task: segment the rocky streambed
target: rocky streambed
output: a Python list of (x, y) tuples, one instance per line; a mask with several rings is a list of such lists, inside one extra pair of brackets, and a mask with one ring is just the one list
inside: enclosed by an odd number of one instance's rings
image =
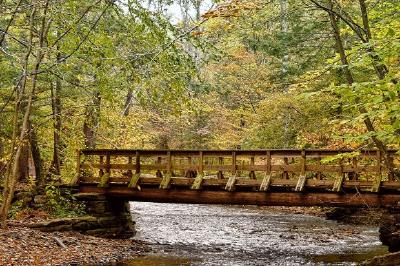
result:
[(387, 248), (380, 243), (378, 227), (369, 225), (351, 225), (328, 220), (313, 213), (308, 214), (294, 209), (265, 208), (253, 206), (234, 206), (200, 205), (142, 203), (131, 203), (131, 211), (136, 224), (137, 234), (134, 238), (146, 242), (152, 247), (153, 252), (145, 256), (122, 262), (116, 265), (291, 265), (352, 265), (370, 258), (387, 253)]

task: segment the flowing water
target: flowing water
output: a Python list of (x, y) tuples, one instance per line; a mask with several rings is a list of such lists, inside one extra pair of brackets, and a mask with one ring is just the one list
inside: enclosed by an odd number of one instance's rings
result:
[(127, 266), (132, 265), (323, 265), (327, 264), (340, 265), (351, 265), (357, 262), (385, 253), (386, 249), (379, 241), (377, 227), (348, 225), (326, 220), (320, 217), (302, 214), (290, 214), (271, 209), (252, 206), (234, 206), (144, 203), (136, 202), (131, 204), (132, 217), (136, 222), (137, 233), (136, 238), (148, 242), (153, 246), (154, 253), (118, 264)]

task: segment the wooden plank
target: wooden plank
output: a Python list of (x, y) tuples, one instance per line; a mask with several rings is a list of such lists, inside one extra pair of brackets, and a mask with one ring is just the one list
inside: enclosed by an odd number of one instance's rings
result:
[[(305, 185), (305, 189), (310, 188), (326, 189), (327, 191), (331, 191), (335, 181), (333, 180), (316, 180), (308, 179)], [(357, 188), (370, 191), (373, 181), (361, 181), (343, 181), (342, 186), (344, 188), (352, 189)], [(294, 188), (297, 184), (297, 180), (289, 179), (289, 180), (277, 178), (271, 178), (270, 188), (283, 187), (290, 187)], [(142, 186), (159, 186), (162, 180), (162, 177), (154, 177), (142, 174), (139, 181)], [(213, 187), (219, 187), (223, 189), (226, 185), (226, 179), (213, 179), (203, 179), (202, 188)], [(243, 178), (237, 178), (235, 186), (240, 187), (260, 187), (262, 180), (251, 180)], [(194, 180), (193, 178), (175, 177), (170, 180), (170, 186), (175, 186), (190, 187)], [(400, 190), (400, 181), (381, 181), (381, 189), (392, 190)], [(81, 177), (80, 184), (98, 184), (99, 180), (97, 177)], [(108, 183), (122, 183), (127, 184), (131, 181), (128, 177), (111, 177)]]
[(110, 174), (108, 173), (103, 174), (100, 178), (100, 180), (98, 184), (98, 187), (103, 188), (107, 187), (109, 186)]
[(231, 176), (227, 179), (229, 180), (226, 182), (225, 190), (230, 191), (234, 191), (235, 189), (236, 182), (237, 180), (236, 181), (237, 177), (235, 176)]
[(288, 165), (288, 157), (285, 157), (283, 158), (285, 169), (281, 169), (283, 170), (282, 178), (287, 179), (289, 179), (288, 171), (286, 169)]
[[(360, 165), (356, 166), (350, 165), (346, 165), (342, 167), (337, 165), (320, 165), (316, 164), (314, 165), (307, 165), (305, 169), (309, 172), (322, 172), (326, 173), (343, 172), (352, 172), (375, 173), (379, 172), (376, 166), (368, 165)], [(301, 171), (300, 165), (272, 165), (272, 171), (297, 172)], [(266, 171), (266, 165), (237, 165), (237, 170), (244, 171)], [(204, 165), (204, 171), (231, 171), (232, 167), (229, 165)], [(90, 169), (106, 169), (107, 165), (103, 163), (82, 163), (80, 167), (81, 170)], [(167, 166), (164, 164), (141, 164), (141, 170), (167, 170)], [(121, 170), (136, 170), (136, 164), (110, 164), (110, 169)], [(174, 165), (171, 170), (198, 170), (198, 167), (194, 165)]]
[(168, 189), (170, 188), (170, 184), (172, 175), (172, 157), (171, 152), (167, 152), (167, 172), (165, 176), (163, 177), (159, 187), (161, 189)]
[[(380, 189), (382, 176), (381, 172), (382, 170), (381, 162), (382, 160), (380, 151), (378, 151), (377, 154), (377, 168), (379, 172), (379, 174), (374, 178), (373, 183), (371, 188), (371, 192), (376, 193), (378, 193)], [(391, 181), (390, 179), (389, 177), (389, 181)]]
[(271, 181), (272, 176), (270, 175), (265, 175), (259, 188), (260, 191), (268, 191), (269, 187), (270, 187)]
[(340, 175), (336, 177), (334, 183), (332, 190), (334, 192), (340, 192), (342, 190), (342, 186), (344, 179), (344, 175)]
[(128, 187), (131, 188), (135, 188), (139, 190), (141, 190), (141, 188), (139, 184), (140, 177), (140, 173), (135, 173), (132, 177), (130, 181), (129, 182)]
[(186, 189), (162, 190), (154, 188), (142, 188), (142, 191), (132, 190), (125, 186), (112, 186), (109, 188), (99, 188), (95, 186), (80, 186), (80, 193), (102, 193), (110, 197), (117, 197), (124, 200), (169, 203), (185, 203), (208, 204), (228, 204), (251, 205), (278, 206), (303, 206), (358, 207), (387, 207), (395, 205), (400, 201), (400, 194), (386, 194), (364, 193), (305, 193), (283, 192), (273, 192), (269, 193), (259, 192), (244, 192), (238, 191), (234, 192), (224, 191), (201, 191)]
[(229, 191), (233, 191), (235, 189), (235, 185), (237, 176), (237, 158), (236, 153), (234, 150), (232, 153), (232, 166), (231, 164), (232, 170), (231, 168), (232, 175), (229, 177), (227, 182), (225, 186), (225, 190)]
[(162, 180), (159, 187), (161, 189), (169, 189), (170, 187), (171, 177), (172, 177), (170, 173), (167, 173), (167, 174), (163, 176)]
[[(251, 170), (249, 174), (249, 178), (252, 179), (256, 179), (256, 176), (254, 170)], [(255, 159), (252, 155), (252, 157), (250, 157), (250, 166), (255, 166)]]
[[(127, 155), (135, 156), (136, 151), (140, 151), (143, 156), (165, 156), (168, 152), (172, 152), (176, 156), (195, 156), (201, 150), (149, 150), (139, 149), (135, 150), (127, 149), (85, 149), (81, 151), (83, 155), (102, 155), (109, 154), (115, 156), (129, 156)], [(348, 153), (354, 152), (354, 150), (339, 150), (325, 149), (321, 150), (315, 149), (308, 149), (307, 154), (309, 158), (312, 158), (332, 156), (339, 154)], [(278, 150), (272, 149), (271, 152), (272, 156), (277, 157), (295, 157), (301, 155), (301, 150), (291, 149), (282, 149)], [(264, 156), (267, 150), (235, 150), (238, 155), (249, 156)], [(203, 150), (204, 154), (208, 156), (229, 156), (233, 150)], [(360, 153), (360, 157), (375, 157), (377, 150), (358, 150)], [(398, 150), (390, 150), (387, 152), (391, 155), (395, 155)]]
[(104, 165), (104, 168), (98, 168), (100, 169), (99, 172), (99, 177), (102, 177), (104, 174), (104, 169), (108, 168), (107, 167), (104, 163), (104, 156), (102, 155), (100, 156), (99, 157), (99, 165)]
[[(222, 179), (224, 178), (223, 173), (221, 169), (222, 168), (218, 168), (217, 177), (218, 179)], [(224, 162), (222, 161), (224, 160), (223, 157), (218, 157), (218, 161), (219, 165), (217, 166), (223, 166)]]
[(271, 152), (269, 151), (267, 151), (266, 164), (266, 172), (261, 184), (259, 188), (260, 191), (268, 191), (269, 188), (271, 183), (271, 177), (272, 179), (271, 172), (271, 163), (272, 159), (271, 156)]
[(306, 154), (305, 150), (302, 150), (300, 161), (301, 170), (300, 175), (300, 176), (296, 185), (295, 190), (295, 191), (300, 192), (301, 192), (305, 189), (304, 188), (306, 181)]
[[(133, 174), (132, 169), (128, 169), (127, 172), (127, 177), (132, 178)], [(128, 165), (131, 166), (132, 164), (132, 156), (128, 156)]]
[(306, 181), (306, 177), (305, 175), (301, 175), (297, 181), (297, 183), (295, 189), (296, 192), (302, 192), (304, 189)]
[(199, 166), (198, 164), (199, 170), (198, 175), (196, 177), (191, 187), (191, 189), (197, 190), (201, 188), (201, 186), (203, 179), (204, 175), (203, 166), (203, 153), (201, 150), (199, 153)]
[[(140, 162), (140, 152), (138, 151), (136, 152), (135, 163), (135, 173), (131, 178), (128, 185), (129, 188), (134, 188), (140, 190), (141, 190), (141, 188), (139, 184), (141, 167)], [(132, 161), (132, 157), (129, 157), (129, 161), (131, 162)]]

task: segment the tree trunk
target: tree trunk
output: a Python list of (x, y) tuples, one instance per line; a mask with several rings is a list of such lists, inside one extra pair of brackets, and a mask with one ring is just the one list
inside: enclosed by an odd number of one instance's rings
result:
[(96, 90), (93, 94), (92, 100), (91, 104), (86, 107), (85, 115), (85, 119), (83, 127), (83, 131), (85, 140), (85, 147), (91, 149), (95, 148), (96, 146), (97, 136), (96, 137), (100, 122), (100, 113), (101, 99), (100, 92)]
[(43, 180), (42, 171), (42, 162), (39, 145), (38, 144), (36, 131), (30, 122), (29, 139), (30, 149), (33, 162), (36, 176), (36, 184), (38, 185), (42, 185), (44, 184)]
[[(28, 94), (27, 105), (24, 114), (20, 133), (17, 142), (16, 149), (11, 171), (7, 177), (6, 187), (3, 192), (3, 201), (0, 210), (0, 222), (2, 229), (7, 226), (6, 222), (8, 214), (14, 194), (15, 188), (18, 178), (18, 174), (20, 166), (20, 158), (21, 158), (23, 149), (27, 146), (27, 137), (29, 132), (30, 118), (34, 96), (35, 96), (37, 83), (37, 76), (44, 54), (43, 47), (44, 49), (45, 39), (49, 26), (47, 22), (47, 13), (49, 1), (44, 2), (43, 16), (41, 21), (41, 25), (39, 33), (39, 46), (36, 54), (34, 66), (31, 77), (31, 86)], [(33, 44), (32, 40), (34, 32), (34, 22), (37, 6), (34, 4), (30, 18), (30, 48)], [(26, 67), (25, 72), (26, 74), (28, 72)]]
[(132, 88), (129, 88), (126, 98), (125, 104), (124, 107), (123, 115), (126, 116), (128, 116), (131, 108), (132, 106), (133, 95), (133, 91)]
[[(370, 54), (375, 71), (379, 79), (384, 79), (386, 76), (388, 72), (386, 65), (381, 62), (381, 58), (379, 56), (375, 51), (373, 47), (369, 47), (367, 50)], [(362, 17), (363, 25), (364, 30), (366, 38), (365, 37), (366, 43), (369, 43), (372, 38), (371, 32), (369, 24), (368, 14), (366, 5), (365, 0), (359, 0), (359, 3)]]
[[(354, 79), (352, 74), (350, 70), (347, 58), (343, 44), (337, 19), (332, 12), (327, 12), (331, 23), (335, 40), (336, 47), (339, 52), (341, 63), (343, 67), (347, 82), (350, 86), (354, 83)], [(393, 162), (388, 154), (387, 150), (387, 146), (380, 140), (376, 136), (372, 135), (371, 138), (374, 143), (381, 153), (384, 160), (385, 165), (390, 172), (395, 173), (395, 168)], [(358, 108), (360, 113), (365, 114), (364, 123), (368, 132), (376, 133), (376, 131), (372, 121), (368, 115), (368, 110), (362, 106)], [(332, 0), (330, 0), (330, 9), (333, 10), (333, 4)], [(356, 102), (359, 102), (359, 99), (356, 99)]]
[(55, 83), (55, 86), (51, 85), (51, 98), (52, 102), (53, 120), (53, 156), (51, 165), (49, 173), (59, 176), (60, 174), (61, 161), (62, 161), (61, 157), (60, 152), (61, 147), (63, 146), (60, 134), (62, 125), (61, 114), (61, 101), (60, 96), (61, 86), (61, 82), (58, 78)]

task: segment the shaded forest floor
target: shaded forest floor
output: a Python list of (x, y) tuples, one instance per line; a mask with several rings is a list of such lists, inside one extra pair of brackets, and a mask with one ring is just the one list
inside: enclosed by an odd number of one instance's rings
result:
[(22, 222), (15, 222), (10, 225), (8, 229), (0, 229), (0, 265), (79, 265), (102, 265), (138, 256), (149, 251), (149, 247), (142, 242), (130, 239), (121, 240), (100, 238), (81, 234), (76, 232), (43, 232), (29, 228)]

